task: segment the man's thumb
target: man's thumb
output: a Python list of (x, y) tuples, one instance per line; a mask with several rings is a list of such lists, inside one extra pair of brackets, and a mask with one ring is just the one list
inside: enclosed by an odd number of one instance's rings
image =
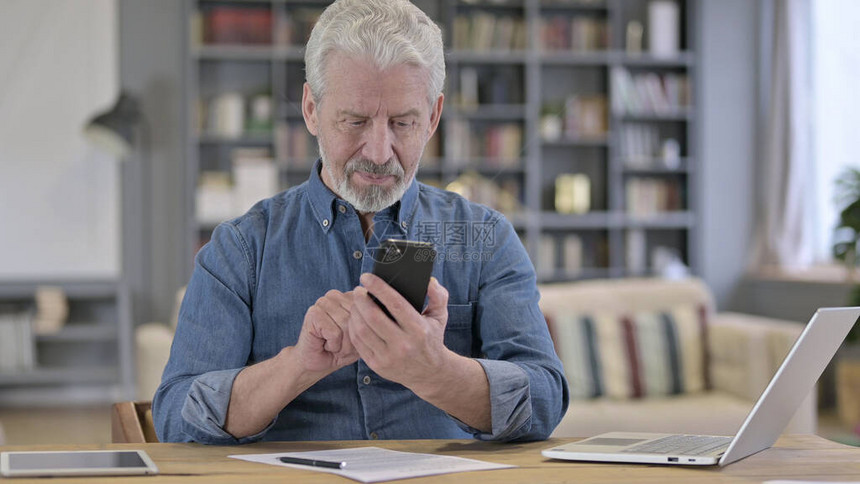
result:
[(424, 312), (424, 315), (436, 317), (441, 316), (443, 312), (447, 317), (447, 305), (449, 296), (448, 292), (438, 281), (435, 277), (432, 277), (428, 285), (428, 305)]

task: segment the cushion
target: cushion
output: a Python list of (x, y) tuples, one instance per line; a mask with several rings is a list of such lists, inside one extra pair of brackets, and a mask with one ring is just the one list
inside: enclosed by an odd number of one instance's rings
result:
[(568, 379), (572, 398), (579, 399), (606, 397), (621, 399), (671, 395), (700, 392), (708, 388), (707, 373), (707, 336), (704, 306), (682, 305), (660, 311), (647, 311), (632, 313), (605, 311), (583, 314), (563, 312), (553, 315), (547, 315), (551, 333)]
[(585, 437), (613, 431), (672, 433), (685, 433), (707, 435), (734, 435), (751, 409), (753, 402), (721, 392), (709, 391), (698, 393), (641, 399), (619, 400), (605, 398), (585, 400), (577, 400), (572, 402), (562, 421), (552, 433), (552, 437)]

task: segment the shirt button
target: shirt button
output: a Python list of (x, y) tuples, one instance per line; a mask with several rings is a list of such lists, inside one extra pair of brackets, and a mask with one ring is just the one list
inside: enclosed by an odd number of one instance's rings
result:
[(359, 250), (355, 250), (357, 251), (354, 251), (353, 256), (355, 259), (361, 259), (363, 256), (363, 252)]
[(406, 221), (402, 221), (401, 224), (400, 224), (403, 229), (406, 229), (408, 224), (407, 223)]
[(362, 380), (363, 383), (367, 385), (371, 383), (371, 377), (369, 376), (364, 376)]
[(338, 208), (339, 212), (342, 213), (342, 214), (346, 212), (346, 207), (342, 205), (341, 204)]
[(374, 440), (378, 440), (379, 437), (377, 433), (375, 432), (371, 432), (370, 437), (370, 439)]
[(324, 227), (328, 227), (329, 223), (329, 220), (328, 219), (324, 219), (322, 223)]

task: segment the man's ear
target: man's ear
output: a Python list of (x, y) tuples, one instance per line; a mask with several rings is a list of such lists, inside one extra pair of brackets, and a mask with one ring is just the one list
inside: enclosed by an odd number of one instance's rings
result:
[(302, 105), (302, 112), (305, 123), (308, 130), (313, 136), (318, 136), (318, 106), (313, 97), (309, 84), (306, 81), (303, 86)]
[(443, 108), (444, 94), (440, 94), (435, 102), (431, 107), (430, 122), (429, 130), (427, 139), (429, 140), (433, 136), (435, 132), (438, 127), (440, 121)]

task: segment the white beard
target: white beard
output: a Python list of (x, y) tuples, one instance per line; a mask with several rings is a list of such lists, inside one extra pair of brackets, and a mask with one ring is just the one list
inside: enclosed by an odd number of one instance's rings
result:
[[(327, 157), (318, 137), (318, 147), (324, 168), (335, 185), (334, 189), (335, 193), (353, 206), (358, 212), (367, 213), (373, 213), (378, 212), (392, 205), (400, 199), (408, 188), (409, 184), (399, 160), (394, 156), (383, 165), (379, 165), (363, 158), (353, 158), (347, 162), (343, 173), (336, 174), (331, 163), (327, 161)], [(364, 188), (357, 188), (351, 181), (351, 176), (356, 171), (362, 171), (379, 175), (392, 175), (396, 178), (394, 186), (388, 188), (374, 184)]]

